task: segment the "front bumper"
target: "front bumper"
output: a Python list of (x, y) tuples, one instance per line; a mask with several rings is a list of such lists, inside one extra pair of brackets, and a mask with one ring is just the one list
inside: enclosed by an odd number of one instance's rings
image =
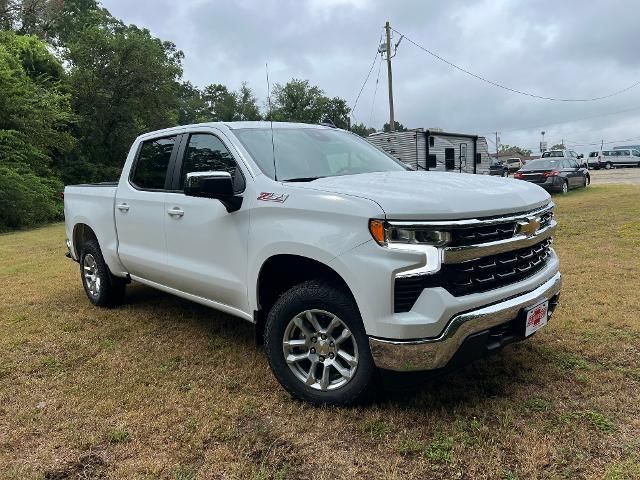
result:
[(561, 274), (558, 272), (534, 290), (488, 306), (456, 315), (451, 319), (442, 333), (437, 337), (412, 340), (392, 340), (370, 337), (369, 342), (375, 365), (382, 369), (400, 371), (409, 371), (432, 370), (446, 367), (467, 338), (497, 326), (511, 322), (518, 318), (523, 309), (537, 304), (546, 299), (550, 301), (550, 313), (557, 304), (562, 281)]

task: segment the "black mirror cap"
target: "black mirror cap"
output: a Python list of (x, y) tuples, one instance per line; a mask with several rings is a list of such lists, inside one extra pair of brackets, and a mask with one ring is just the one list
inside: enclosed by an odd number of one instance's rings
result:
[(234, 193), (232, 176), (228, 175), (199, 175), (188, 178), (183, 192), (186, 196), (210, 198), (219, 200), (226, 208), (229, 213), (237, 210), (241, 207), (242, 201), (242, 197)]

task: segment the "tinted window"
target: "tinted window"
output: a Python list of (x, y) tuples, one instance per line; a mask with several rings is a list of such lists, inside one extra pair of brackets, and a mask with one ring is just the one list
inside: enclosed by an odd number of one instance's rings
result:
[(590, 152), (589, 155), (589, 157), (596, 157), (598, 156), (598, 152)]
[(234, 159), (229, 151), (218, 137), (210, 134), (192, 134), (185, 152), (181, 175), (180, 185), (180, 189), (183, 188), (187, 173), (213, 171), (219, 172), (222, 171), (230, 173), (234, 182), (234, 190), (241, 191), (244, 187), (244, 178)]
[(640, 156), (640, 152), (638, 150), (634, 150), (632, 151), (633, 155), (634, 156)]
[(569, 160), (570, 167), (576, 169), (580, 168), (578, 164), (575, 160), (571, 159), (572, 160)]
[(523, 170), (552, 169), (560, 167), (560, 160), (534, 160), (527, 163)]
[(167, 169), (171, 155), (175, 142), (175, 137), (166, 137), (168, 138), (153, 139), (142, 143), (132, 179), (132, 181), (137, 187), (145, 189), (164, 189)]
[(562, 151), (547, 151), (542, 154), (542, 158), (557, 157), (564, 157), (564, 152)]
[(629, 150), (620, 150), (620, 151), (619, 155), (622, 156), (628, 156), (630, 155)]

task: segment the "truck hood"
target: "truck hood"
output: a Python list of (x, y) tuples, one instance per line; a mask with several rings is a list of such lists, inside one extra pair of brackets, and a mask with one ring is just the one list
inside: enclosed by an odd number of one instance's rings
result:
[(312, 182), (298, 185), (311, 189), (365, 198), (378, 203), (389, 219), (434, 220), (449, 220), (490, 216), (522, 212), (548, 204), (550, 197), (545, 190), (529, 182), (485, 175), (481, 175), (440, 172), (394, 171), (320, 178)]

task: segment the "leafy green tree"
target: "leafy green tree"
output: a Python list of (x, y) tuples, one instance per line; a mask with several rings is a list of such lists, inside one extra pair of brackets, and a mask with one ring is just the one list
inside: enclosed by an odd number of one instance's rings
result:
[(523, 156), (528, 156), (532, 154), (531, 150), (522, 148), (523, 147), (514, 146), (506, 144), (501, 144), (499, 147), (500, 154), (518, 155)]
[(555, 144), (549, 149), (554, 150), (565, 150), (565, 145), (561, 144)]
[(79, 31), (66, 44), (65, 58), (70, 64), (69, 76), (74, 110), (79, 118), (75, 128), (76, 136), (82, 139), (71, 160), (74, 168), (65, 169), (63, 178), (66, 182), (113, 179), (118, 176), (132, 142), (140, 133), (176, 125), (178, 117), (182, 54), (172, 42), (164, 42), (152, 36), (149, 31), (132, 25), (126, 26), (107, 16), (101, 25), (90, 25)]
[(285, 121), (315, 124), (320, 122), (329, 121), (341, 128), (348, 128), (348, 115), (350, 111), (345, 100), (338, 97), (330, 98), (324, 95), (324, 91), (317, 86), (311, 85), (308, 80), (294, 79), (284, 85), (276, 84), (272, 91), (273, 119), (277, 121)]
[(17, 35), (12, 32), (0, 32), (0, 230), (22, 227), (59, 218), (62, 212), (57, 193), (63, 187), (55, 175), (56, 163), (68, 153), (75, 143), (69, 132), (69, 125), (74, 120), (71, 110), (69, 94), (64, 91), (64, 72), (59, 62), (48, 50), (46, 45), (34, 37)]
[(237, 92), (234, 92), (236, 103), (236, 114), (234, 117), (235, 120), (246, 121), (262, 120), (262, 116), (259, 109), (257, 100), (253, 92), (248, 86), (246, 82), (243, 82), (240, 88)]
[[(405, 126), (398, 122), (399, 121), (394, 120), (395, 131), (399, 131), (400, 132), (409, 130), (405, 127)], [(386, 122), (383, 126), (383, 131), (386, 132), (390, 132), (390, 124)]]
[(211, 121), (207, 103), (204, 98), (203, 93), (196, 87), (187, 81), (179, 84), (178, 88), (177, 123), (182, 125), (206, 122)]
[(375, 128), (368, 127), (363, 123), (359, 123), (352, 125), (351, 130), (354, 133), (363, 137), (366, 137), (372, 133), (373, 133), (377, 132)]

